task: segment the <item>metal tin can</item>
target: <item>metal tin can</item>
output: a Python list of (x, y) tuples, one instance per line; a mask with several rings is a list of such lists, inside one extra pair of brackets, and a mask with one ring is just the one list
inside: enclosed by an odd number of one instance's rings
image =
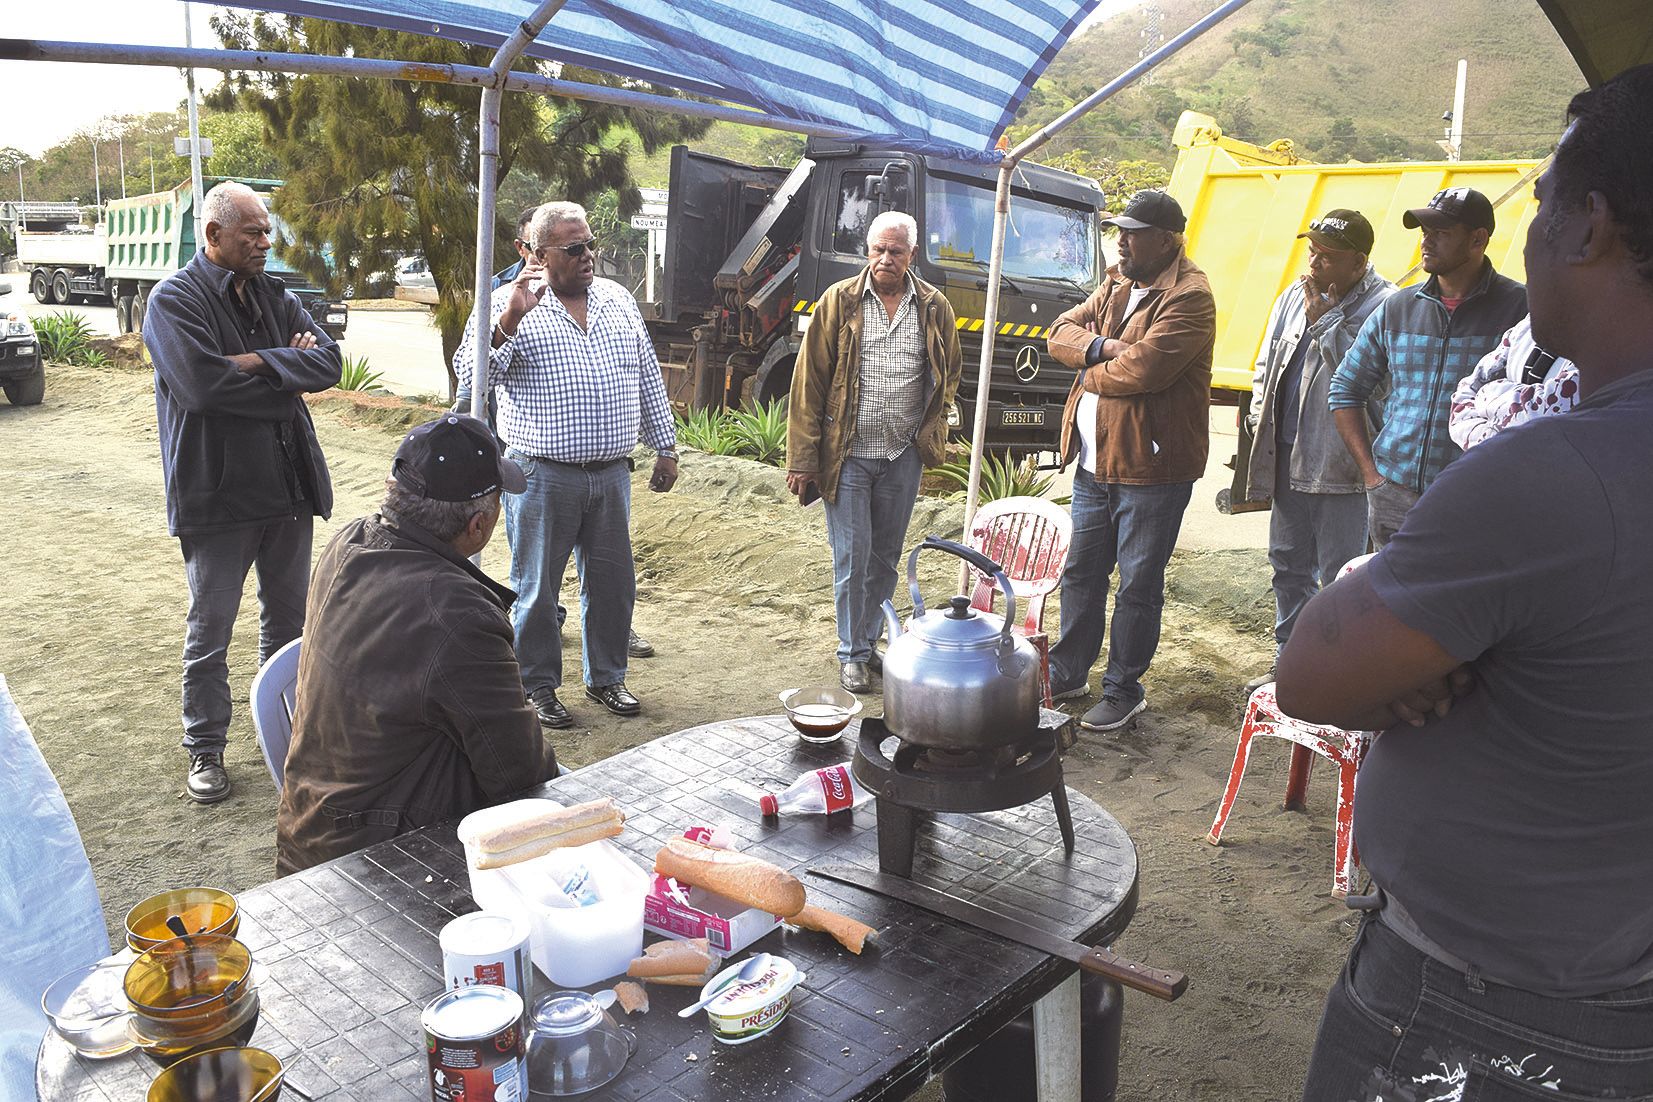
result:
[(447, 991), (426, 1005), (421, 1018), (427, 1051), (433, 1102), (527, 1102), (526, 1034), (523, 1021), (525, 1003), (516, 992), (496, 985), (475, 985)]
[(459, 916), (444, 926), (439, 935), (446, 984), (451, 989), (486, 984), (504, 987), (518, 993), (526, 1006), (530, 996), (529, 986), (532, 973), (529, 925), (521, 916), (482, 911)]

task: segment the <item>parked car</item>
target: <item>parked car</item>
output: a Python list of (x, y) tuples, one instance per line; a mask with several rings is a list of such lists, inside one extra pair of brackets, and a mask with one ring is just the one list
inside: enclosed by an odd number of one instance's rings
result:
[[(19, 311), (0, 306), (0, 384), (8, 400), (14, 405), (37, 405), (44, 399), (44, 362), (34, 329), (28, 317)], [(0, 297), (11, 293), (11, 284), (0, 279)]]
[(395, 280), (398, 286), (409, 288), (435, 289), (434, 277), (430, 271), (428, 263), (423, 256), (416, 255), (401, 258), (397, 263)]

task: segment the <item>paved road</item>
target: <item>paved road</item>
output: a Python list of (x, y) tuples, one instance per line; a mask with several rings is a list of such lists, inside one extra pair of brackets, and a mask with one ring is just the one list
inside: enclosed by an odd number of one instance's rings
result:
[[(352, 312), (343, 347), (346, 355), (367, 358), (372, 370), (383, 372), (381, 384), (394, 393), (406, 395), (435, 395), (446, 400), (447, 382), (442, 360), (440, 337), (426, 309)], [(33, 317), (48, 313), (70, 311), (84, 316), (96, 334), (114, 336), (118, 331), (113, 306), (101, 305), (50, 306), (39, 304), (27, 290), (27, 273), (12, 272), (0, 276), (0, 283), (9, 282), (13, 292), (0, 298), (0, 311), (17, 310)]]

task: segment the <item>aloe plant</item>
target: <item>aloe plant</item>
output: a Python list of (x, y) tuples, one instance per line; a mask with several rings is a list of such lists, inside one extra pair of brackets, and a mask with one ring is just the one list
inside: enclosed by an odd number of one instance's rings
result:
[[(1004, 498), (1022, 496), (1041, 497), (1055, 483), (1055, 475), (1039, 473), (1031, 454), (1018, 463), (1006, 452), (1001, 457), (990, 454), (984, 455), (979, 492), (979, 502), (983, 503)], [(933, 469), (935, 473), (954, 482), (961, 489), (968, 489), (969, 466), (967, 462), (944, 463)]]
[(379, 381), (384, 373), (371, 370), (367, 357), (357, 357), (345, 356), (337, 389), (367, 393), (386, 393), (385, 388), (379, 385)]
[(84, 316), (74, 312), (57, 312), (33, 319), (33, 323), (44, 358), (58, 362), (79, 363), (89, 350), (93, 333), (92, 328)]
[(731, 414), (732, 432), (741, 453), (766, 464), (779, 466), (784, 462), (787, 430), (787, 408), (782, 402), (770, 402), (750, 411), (741, 411)]
[(690, 413), (676, 415), (678, 440), (685, 445), (710, 454), (735, 455), (740, 453), (740, 443), (736, 436), (734, 424), (723, 410), (691, 410)]

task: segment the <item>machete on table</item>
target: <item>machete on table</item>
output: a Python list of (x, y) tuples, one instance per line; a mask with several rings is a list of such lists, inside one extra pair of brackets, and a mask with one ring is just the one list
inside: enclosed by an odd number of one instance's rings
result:
[(1104, 976), (1127, 986), (1166, 1000), (1174, 1000), (1185, 991), (1188, 980), (1182, 972), (1152, 968), (1119, 956), (1102, 947), (1091, 947), (907, 879), (851, 866), (825, 866), (808, 870), (812, 874), (889, 897), (1078, 965), (1081, 969)]

